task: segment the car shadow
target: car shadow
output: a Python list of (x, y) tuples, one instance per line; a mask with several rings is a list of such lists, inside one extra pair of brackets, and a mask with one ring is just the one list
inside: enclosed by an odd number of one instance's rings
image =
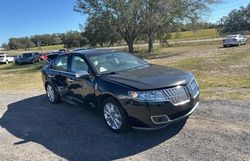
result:
[(22, 100), (8, 105), (8, 108), (0, 120), (0, 126), (18, 138), (23, 140), (15, 143), (14, 146), (19, 146), (29, 142), (34, 142), (42, 145), (55, 154), (69, 160), (111, 160), (131, 156), (152, 148), (178, 134), (185, 124), (185, 120), (177, 124), (173, 124), (161, 130), (153, 131), (147, 131), (133, 130), (123, 134), (114, 133), (107, 128), (103, 120), (98, 114), (77, 106), (69, 105), (71, 104), (62, 103), (54, 105), (49, 103), (45, 95), (38, 96)]

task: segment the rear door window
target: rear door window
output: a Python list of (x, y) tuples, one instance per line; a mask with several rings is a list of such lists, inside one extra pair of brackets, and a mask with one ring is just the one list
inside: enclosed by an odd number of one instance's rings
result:
[(55, 60), (54, 65), (54, 69), (56, 70), (65, 71), (69, 70), (67, 69), (68, 63), (68, 56), (65, 55), (65, 56), (60, 57)]

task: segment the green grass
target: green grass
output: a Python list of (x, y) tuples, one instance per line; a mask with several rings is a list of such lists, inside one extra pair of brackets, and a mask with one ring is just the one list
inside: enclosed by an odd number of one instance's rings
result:
[[(156, 53), (152, 57), (160, 55), (165, 55), (165, 58), (163, 57), (159, 59), (151, 60), (152, 63), (166, 66), (170, 66), (190, 71), (194, 73), (197, 78), (200, 85), (201, 91), (201, 99), (218, 99), (225, 98), (246, 100), (250, 100), (250, 74), (250, 52), (249, 54), (250, 46), (245, 46), (229, 48), (220, 48), (216, 45), (212, 46), (209, 46), (198, 46), (193, 48), (180, 48), (179, 55), (175, 55), (168, 57), (166, 56), (173, 54), (174, 51), (178, 51), (177, 48), (165, 48), (158, 51), (161, 53)], [(184, 50), (184, 52), (180, 51)]]
[(195, 40), (206, 39), (219, 38), (220, 36), (216, 30), (217, 29), (202, 29), (194, 31), (177, 32), (171, 34), (171, 39), (174, 40)]
[(41, 76), (41, 72), (40, 72), (43, 65), (43, 62), (38, 62), (40, 63), (23, 65), (10, 64), (6, 65), (7, 64), (1, 64), (0, 67), (0, 76), (1, 92), (4, 91), (25, 91), (42, 90), (43, 88)]
[[(238, 47), (226, 48), (221, 48), (221, 44), (204, 44), (200, 45), (180, 46), (166, 47), (162, 48), (158, 47), (153, 54), (145, 54), (143, 51), (147, 48), (141, 48), (137, 50), (139, 55), (144, 58), (148, 58), (150, 63), (178, 68), (193, 72), (199, 83), (201, 91), (201, 99), (225, 99), (248, 100), (250, 99), (250, 52), (250, 46), (246, 45)], [(43, 90), (43, 86), (41, 74), (42, 62), (36, 64), (18, 65), (11, 64), (5, 65), (0, 65), (0, 77), (1, 91), (22, 91)]]
[(30, 50), (41, 51), (41, 50), (44, 51), (57, 50), (65, 48), (64, 47), (64, 45), (50, 45), (52, 46), (48, 46), (38, 47), (30, 48)]

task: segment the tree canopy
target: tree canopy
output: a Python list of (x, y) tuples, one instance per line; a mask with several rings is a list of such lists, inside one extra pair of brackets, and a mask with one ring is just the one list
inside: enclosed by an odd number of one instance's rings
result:
[(10, 38), (8, 42), (9, 43), (6, 43), (2, 44), (2, 47), (6, 49), (28, 49), (34, 47), (47, 46), (51, 45), (55, 45), (64, 44), (65, 47), (68, 48), (79, 47), (84, 46), (88, 44), (88, 41), (86, 37), (84, 37), (82, 33), (77, 31), (68, 31), (68, 32), (60, 34), (50, 34), (36, 35), (28, 37), (14, 38)]
[[(149, 52), (153, 51), (153, 42), (155, 36), (162, 38), (171, 31), (171, 29), (175, 27), (178, 22), (189, 21), (193, 21), (202, 17), (207, 10), (208, 9), (208, 5), (215, 2), (215, 0), (75, 0), (74, 10), (88, 16), (89, 20), (94, 19), (97, 19), (102, 23), (113, 27), (114, 31), (118, 33), (125, 41), (127, 44), (130, 52), (133, 52), (133, 46), (135, 39), (139, 36), (143, 35), (147, 35), (148, 39)], [(88, 20), (87, 26), (88, 28), (88, 23), (93, 22)], [(105, 14), (107, 17), (101, 19)]]
[(228, 15), (224, 17), (220, 20), (219, 25), (220, 26), (219, 31), (223, 33), (232, 33), (239, 32), (250, 31), (250, 4), (249, 4), (245, 7), (241, 7), (240, 9), (231, 11)]

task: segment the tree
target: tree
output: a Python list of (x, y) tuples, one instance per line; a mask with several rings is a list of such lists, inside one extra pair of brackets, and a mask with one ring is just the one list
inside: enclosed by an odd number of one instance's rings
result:
[(113, 44), (119, 40), (120, 40), (120, 36), (117, 33), (110, 20), (111, 20), (110, 16), (107, 12), (107, 14), (103, 14), (97, 17), (94, 16), (88, 19), (86, 26), (81, 26), (82, 30), (84, 31), (83, 35), (87, 38), (90, 44), (90, 45), (95, 47), (97, 44), (101, 44), (99, 45), (103, 46), (103, 44), (109, 44), (109, 46), (113, 45)]
[(228, 15), (220, 19), (219, 24), (219, 31), (222, 33), (232, 33), (244, 31), (250, 31), (250, 4), (249, 4), (245, 7), (241, 7), (240, 9), (236, 10), (236, 9), (231, 11)]
[[(133, 44), (136, 38), (141, 34), (147, 34), (148, 40), (148, 52), (151, 52), (153, 50), (153, 46), (154, 36), (162, 34), (163, 35), (168, 34), (173, 24), (178, 24), (175, 22), (191, 19), (196, 19), (200, 17), (199, 15), (208, 8), (208, 4), (215, 2), (217, 0), (125, 0), (76, 0), (74, 7), (75, 11), (85, 14), (87, 14), (90, 18), (95, 17), (99, 17), (104, 14), (110, 14), (111, 21), (113, 26), (115, 26), (116, 30), (120, 35), (127, 43), (130, 52), (133, 52)], [(108, 21), (105, 19), (99, 19), (104, 22)]]
[[(142, 20), (141, 9), (141, 5), (142, 7), (140, 0), (127, 1), (119, 0), (76, 0), (75, 3), (74, 10), (81, 13), (89, 15), (90, 19), (96, 17), (98, 17), (102, 15), (109, 15), (111, 24), (115, 27), (115, 31), (125, 40), (128, 46), (130, 52), (133, 52), (133, 48), (134, 42), (137, 36), (141, 33)], [(107, 19), (99, 19), (102, 20), (104, 24), (107, 22)]]
[(83, 38), (81, 33), (77, 31), (70, 31), (68, 32), (64, 35), (64, 37), (63, 42), (65, 47), (67, 48), (80, 47), (86, 45), (85, 42), (86, 44), (86, 40), (87, 39)]
[(182, 21), (187, 22), (189, 21), (194, 22), (201, 18), (208, 9), (208, 5), (217, 1), (213, 0), (142, 0), (143, 2), (144, 14), (143, 12), (144, 18), (144, 25), (145, 31), (148, 37), (148, 51), (149, 53), (153, 51), (153, 47), (154, 37), (156, 35), (160, 36), (169, 35), (169, 32), (172, 32), (177, 26), (175, 25), (181, 24)]
[(28, 37), (24, 37), (22, 38), (10, 38), (9, 41), (8, 45), (9, 49), (28, 49), (35, 46), (35, 45)]
[(10, 49), (8, 44), (6, 43), (4, 43), (0, 46), (6, 50), (9, 50)]

